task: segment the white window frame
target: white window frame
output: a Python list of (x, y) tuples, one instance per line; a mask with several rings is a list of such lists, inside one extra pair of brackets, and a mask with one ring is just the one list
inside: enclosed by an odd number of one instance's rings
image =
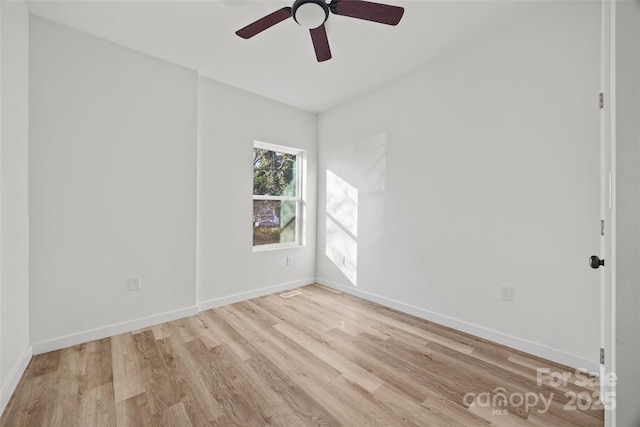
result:
[(261, 149), (289, 154), (296, 155), (296, 196), (275, 196), (253, 195), (253, 171), (252, 174), (252, 182), (251, 189), (253, 197), (252, 206), (254, 201), (259, 200), (269, 200), (292, 201), (296, 202), (295, 225), (295, 240), (292, 242), (278, 243), (262, 245), (253, 245), (253, 229), (252, 232), (252, 247), (254, 252), (277, 249), (295, 247), (304, 245), (304, 240), (303, 235), (304, 231), (303, 226), (303, 193), (306, 183), (304, 169), (305, 151), (300, 149), (258, 141), (254, 141), (253, 149)]

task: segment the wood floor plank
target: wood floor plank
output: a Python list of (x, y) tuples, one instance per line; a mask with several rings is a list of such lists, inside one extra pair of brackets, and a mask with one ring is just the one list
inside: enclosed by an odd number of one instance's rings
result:
[(14, 395), (2, 416), (2, 422), (0, 423), (3, 427), (24, 426), (41, 426), (45, 425), (47, 411), (47, 407), (52, 404), (55, 394), (55, 384), (51, 379), (53, 373), (28, 378), (28, 372), (23, 376), (24, 384), (20, 390), (20, 395)]
[[(116, 425), (116, 419), (113, 383), (109, 382), (90, 389), (82, 395), (78, 423), (82, 426), (109, 427)], [(66, 423), (60, 425), (73, 425), (73, 423)]]
[(183, 402), (180, 402), (168, 408), (162, 415), (156, 413), (153, 417), (154, 422), (158, 425), (167, 426), (194, 427), (190, 419), (184, 406)]
[(297, 419), (297, 415), (285, 410), (286, 405), (281, 398), (274, 398), (264, 377), (257, 377), (247, 366), (245, 362), (235, 357), (233, 353), (227, 349), (224, 344), (208, 351), (216, 355), (216, 366), (218, 371), (222, 372), (227, 385), (232, 392), (236, 403), (240, 403), (250, 412), (256, 412), (266, 425), (288, 425), (295, 420), (298, 425), (301, 421)]
[(252, 348), (248, 344), (247, 340), (222, 318), (220, 317), (219, 310), (208, 310), (201, 314), (209, 326), (209, 330), (214, 331), (229, 348), (232, 351), (243, 360), (249, 359), (252, 355)]
[[(227, 317), (241, 332), (247, 336), (255, 347), (260, 351), (260, 355), (264, 356), (281, 369), (297, 377), (307, 377), (319, 382), (336, 378), (342, 373), (334, 367), (326, 363), (306, 348), (291, 340), (273, 328), (264, 328), (259, 324), (244, 316), (240, 313), (236, 313), (237, 318)], [(222, 313), (229, 315), (225, 309)]]
[(447, 425), (482, 427), (492, 424), (492, 420), (483, 418), (476, 415), (471, 412), (464, 406), (454, 402), (442, 396), (442, 394), (435, 391), (427, 391), (425, 400), (420, 404), (431, 412), (431, 418), (439, 418), (447, 421), (441, 424)]
[[(597, 399), (598, 382), (582, 386), (585, 377), (570, 368), (448, 328), (318, 285), (300, 287), (298, 295), (285, 299), (275, 294), (201, 312), (196, 315), (33, 357), (0, 419), (0, 427), (76, 427), (95, 426), (132, 427), (297, 426), (406, 426), (410, 427), (453, 426), (566, 426), (603, 427), (604, 413), (601, 405), (586, 409), (570, 408), (571, 397), (584, 392)], [(487, 404), (501, 392), (509, 396), (536, 394), (547, 400), (525, 407), (515, 402)], [(538, 383), (539, 368), (567, 376), (567, 384)]]
[(144, 392), (122, 401), (115, 403), (116, 409), (116, 423), (117, 427), (131, 427), (146, 426), (151, 424), (152, 415), (148, 401), (147, 394)]
[(60, 358), (62, 353), (60, 350), (51, 352), (35, 356), (31, 362), (30, 367), (27, 378), (32, 378), (51, 373), (56, 371), (60, 362)]
[(374, 393), (375, 396), (385, 402), (396, 411), (404, 416), (412, 416), (411, 420), (418, 425), (434, 426), (477, 427), (485, 427), (491, 424), (488, 421), (477, 416), (468, 411), (465, 407), (458, 405), (430, 391), (425, 392), (428, 397), (422, 402), (418, 404), (408, 399), (403, 399), (400, 391), (394, 389), (390, 386), (386, 384)]
[(199, 372), (199, 366), (184, 347), (174, 338), (170, 334), (161, 340), (156, 340), (164, 353), (176, 356), (175, 363), (171, 364), (170, 369), (173, 369), (176, 376), (184, 379), (184, 394), (181, 399), (184, 404), (185, 410), (194, 425), (203, 425), (218, 418), (224, 414), (222, 408), (215, 400), (213, 396)]
[(381, 339), (388, 339), (391, 335), (382, 331), (378, 328), (363, 320), (357, 313), (351, 312), (346, 312), (353, 316), (346, 316), (336, 317), (334, 312), (331, 306), (326, 306), (318, 301), (308, 298), (295, 300), (300, 302), (296, 305), (304, 309), (301, 315), (310, 312), (319, 314), (323, 319), (327, 319), (331, 329), (337, 329), (354, 337), (366, 332)]
[(228, 364), (227, 358), (233, 357), (232, 352), (223, 345), (208, 350), (200, 340), (195, 340), (187, 343), (186, 347), (200, 367), (200, 371), (213, 397), (224, 410), (224, 415), (235, 425), (258, 425), (264, 422), (259, 409), (249, 397), (243, 394), (249, 387), (235, 378), (235, 371)]
[[(271, 336), (267, 334), (262, 335), (258, 334), (256, 329), (250, 325), (251, 321), (247, 320), (247, 324), (237, 323), (238, 330), (248, 334), (255, 334), (254, 344), (261, 350), (261, 355), (268, 358), (282, 370), (287, 372), (294, 384), (307, 392), (315, 402), (327, 411), (335, 418), (341, 420), (341, 425), (372, 425), (374, 421), (367, 412), (356, 406), (352, 407), (337, 390), (334, 382), (341, 378), (341, 373), (336, 369), (331, 367), (294, 341), (289, 340), (285, 335), (279, 335)], [(243, 322), (247, 319), (237, 312), (237, 322)], [(230, 308), (222, 311), (229, 317)], [(230, 322), (234, 322), (233, 318), (226, 317)]]
[(138, 357), (133, 339), (133, 335), (129, 333), (125, 333), (111, 337), (112, 347), (111, 361), (114, 381), (114, 398), (116, 403), (124, 401), (132, 397), (145, 392), (145, 385), (143, 379)]
[[(102, 345), (91, 345), (88, 343), (60, 350), (60, 362), (57, 370), (53, 373), (51, 378), (56, 380), (57, 388), (53, 405), (53, 411), (48, 417), (50, 426), (63, 425), (77, 425), (79, 421), (82, 398), (87, 392), (101, 383), (107, 383), (111, 382), (110, 369), (101, 361), (96, 359), (101, 353)], [(93, 377), (90, 371), (94, 367), (97, 371), (97, 375)], [(93, 356), (89, 355), (88, 349), (92, 350)], [(90, 356), (92, 360), (89, 362)]]
[(204, 316), (194, 316), (184, 320), (189, 324), (189, 325), (194, 334), (210, 349), (219, 345), (224, 341), (222, 339), (210, 329), (208, 324), (205, 320)]
[(373, 393), (384, 382), (340, 354), (330, 349), (326, 346), (287, 324), (278, 324), (273, 327), (295, 342), (309, 350), (327, 363), (335, 367), (340, 371), (345, 378), (354, 383), (358, 384), (366, 390)]
[(161, 354), (151, 331), (147, 330), (133, 336), (134, 341), (139, 360), (146, 393), (151, 412), (154, 415), (161, 414), (170, 407), (180, 402), (183, 391), (183, 380), (175, 375), (165, 364), (166, 356)]
[(332, 415), (321, 406), (317, 404), (309, 394), (301, 387), (283, 370), (279, 368), (268, 359), (262, 355), (258, 355), (245, 362), (250, 368), (257, 378), (261, 378), (266, 385), (269, 391), (270, 398), (276, 401), (280, 400), (288, 407), (288, 412), (296, 415), (297, 420), (299, 425), (320, 426), (332, 426), (340, 424)]
[(113, 382), (113, 376), (112, 363), (105, 363), (106, 360), (110, 360), (112, 356), (111, 341), (108, 337), (107, 339), (92, 342), (87, 347), (86, 356), (85, 379), (85, 388), (89, 390)]

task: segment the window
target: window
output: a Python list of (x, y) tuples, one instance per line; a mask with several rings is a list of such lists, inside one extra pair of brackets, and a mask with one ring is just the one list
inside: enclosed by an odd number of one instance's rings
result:
[(263, 143), (255, 142), (253, 153), (253, 243), (254, 249), (264, 249), (301, 244), (301, 229), (300, 225), (302, 208), (302, 151), (286, 147)]

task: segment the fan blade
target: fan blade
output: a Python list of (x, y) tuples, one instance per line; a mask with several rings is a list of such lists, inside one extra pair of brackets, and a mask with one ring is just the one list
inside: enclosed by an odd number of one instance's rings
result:
[(396, 6), (371, 2), (360, 0), (333, 0), (330, 6), (330, 10), (335, 14), (376, 22), (391, 25), (397, 25), (403, 16), (404, 8)]
[(291, 7), (284, 7), (244, 27), (235, 33), (240, 37), (246, 39), (248, 39), (286, 19), (291, 17)]
[(327, 36), (326, 31), (324, 24), (314, 29), (310, 29), (310, 32), (316, 56), (318, 62), (322, 62), (332, 58), (331, 53)]

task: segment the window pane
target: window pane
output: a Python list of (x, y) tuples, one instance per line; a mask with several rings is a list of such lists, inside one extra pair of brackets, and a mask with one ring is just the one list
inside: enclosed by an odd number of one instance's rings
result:
[(253, 205), (253, 219), (254, 223), (253, 242), (253, 246), (262, 245), (284, 243), (292, 243), (296, 241), (295, 231), (296, 219), (296, 201), (264, 200), (254, 200)]
[(254, 148), (254, 153), (253, 168), (254, 176), (253, 195), (282, 196), (296, 196), (296, 155), (263, 149)]

